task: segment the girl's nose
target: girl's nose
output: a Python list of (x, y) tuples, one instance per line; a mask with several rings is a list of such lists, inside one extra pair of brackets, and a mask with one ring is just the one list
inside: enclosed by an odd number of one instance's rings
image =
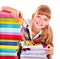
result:
[(41, 23), (44, 21), (41, 19), (38, 21)]

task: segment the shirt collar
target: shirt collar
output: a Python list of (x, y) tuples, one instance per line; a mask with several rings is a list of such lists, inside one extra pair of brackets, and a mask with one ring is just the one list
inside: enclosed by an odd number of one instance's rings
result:
[(30, 36), (30, 38), (34, 40), (38, 37), (39, 37), (40, 34), (41, 36), (41, 31), (38, 33), (33, 37), (32, 36), (31, 27), (32, 29), (32, 22), (30, 22), (30, 23), (27, 28), (28, 28)]

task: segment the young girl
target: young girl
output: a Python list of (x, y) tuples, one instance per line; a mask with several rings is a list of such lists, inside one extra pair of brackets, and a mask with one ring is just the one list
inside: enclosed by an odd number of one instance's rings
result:
[[(48, 48), (46, 52), (48, 54), (50, 54), (50, 57), (53, 53), (53, 35), (52, 30), (49, 24), (49, 23), (51, 16), (51, 12), (50, 8), (46, 5), (40, 5), (37, 9), (35, 13), (33, 13), (31, 21), (30, 19), (28, 25), (27, 24), (25, 28), (23, 24), (24, 30), (23, 35), (26, 40), (27, 45), (29, 45), (32, 43), (30, 41), (32, 40), (34, 42), (31, 44), (35, 45), (41, 44), (42, 43), (45, 47), (45, 44)], [(16, 20), (18, 21), (19, 17), (18, 18), (19, 14), (19, 12), (22, 16), (21, 12), (17, 11), (17, 10), (10, 7), (8, 7), (4, 6), (3, 8), (2, 6), (2, 10), (11, 12), (12, 17)], [(49, 58), (51, 59), (51, 57)]]

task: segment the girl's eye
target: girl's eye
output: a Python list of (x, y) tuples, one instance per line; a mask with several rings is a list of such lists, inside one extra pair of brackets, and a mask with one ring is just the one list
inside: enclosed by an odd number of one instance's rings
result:
[(40, 16), (36, 16), (39, 18), (40, 18)]
[(46, 21), (47, 21), (47, 19), (43, 19)]

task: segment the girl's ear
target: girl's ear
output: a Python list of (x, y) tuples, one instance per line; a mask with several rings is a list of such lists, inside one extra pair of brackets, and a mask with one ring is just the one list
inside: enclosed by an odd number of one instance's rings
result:
[(34, 17), (35, 13), (32, 14), (32, 20)]

